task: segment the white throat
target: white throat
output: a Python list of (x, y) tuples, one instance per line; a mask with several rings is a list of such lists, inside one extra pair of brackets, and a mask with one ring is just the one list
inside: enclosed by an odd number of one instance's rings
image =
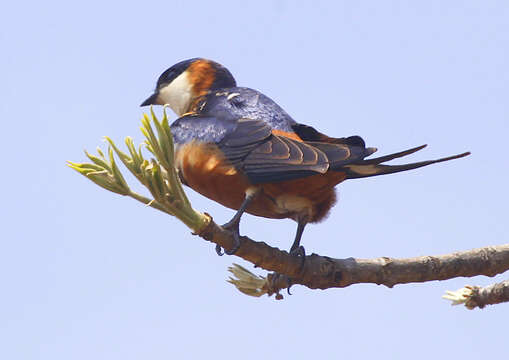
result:
[(180, 116), (186, 112), (189, 106), (192, 99), (192, 88), (188, 78), (188, 73), (185, 71), (177, 77), (168, 85), (164, 87), (159, 90), (158, 103), (163, 104), (168, 104), (175, 113)]

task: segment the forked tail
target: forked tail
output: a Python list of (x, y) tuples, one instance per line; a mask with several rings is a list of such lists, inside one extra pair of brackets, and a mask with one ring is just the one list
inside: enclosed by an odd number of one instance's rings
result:
[(357, 161), (357, 162), (333, 168), (336, 171), (344, 171), (347, 175), (347, 179), (351, 179), (375, 176), (400, 172), (414, 169), (437, 163), (460, 158), (470, 155), (470, 151), (460, 154), (433, 160), (424, 161), (413, 163), (398, 165), (384, 165), (382, 163), (408, 155), (418, 151), (426, 147), (428, 145), (423, 145), (421, 146), (404, 151), (384, 156), (371, 159)]

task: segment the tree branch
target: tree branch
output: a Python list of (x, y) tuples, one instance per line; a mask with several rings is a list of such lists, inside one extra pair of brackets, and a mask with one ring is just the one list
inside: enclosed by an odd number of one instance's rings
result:
[[(397, 259), (386, 257), (374, 259), (338, 259), (312, 254), (306, 257), (303, 267), (300, 259), (263, 242), (258, 242), (242, 236), (240, 249), (234, 254), (259, 267), (275, 272), (265, 277), (260, 277), (236, 264), (229, 269), (234, 276), (229, 281), (241, 291), (249, 295), (256, 296), (276, 294), (276, 299), (281, 299), (280, 290), (287, 288), (294, 284), (300, 284), (312, 289), (322, 289), (344, 287), (359, 283), (372, 283), (389, 287), (399, 284), (448, 279), (461, 276), (468, 277), (479, 275), (493, 276), (509, 270), (509, 244), (488, 247), (444, 255)], [(194, 210), (184, 192), (174, 165), (173, 142), (167, 116), (165, 110), (162, 121), (158, 120), (151, 108), (151, 119), (144, 114), (141, 129), (146, 138), (144, 145), (156, 158), (148, 160), (144, 159), (141, 146), (137, 150), (129, 137), (125, 141), (129, 154), (120, 151), (110, 138), (106, 138), (109, 144), (108, 157), (98, 148), (98, 157), (85, 152), (92, 163), (75, 163), (69, 162), (69, 166), (101, 187), (121, 195), (128, 196), (154, 208), (176, 217), (192, 230), (195, 235), (229, 250), (233, 245), (233, 237), (231, 233), (217, 225), (210, 215)], [(468, 296), (458, 295), (468, 307), (483, 307), (488, 304), (509, 300), (509, 285), (504, 283), (483, 289), (470, 286), (471, 292)], [(127, 168), (150, 192), (152, 199), (136, 193), (130, 189), (114, 160), (115, 153)], [(449, 299), (457, 294), (450, 292)], [(156, 130), (151, 126), (151, 120)]]
[(456, 291), (447, 291), (447, 294), (442, 297), (452, 301), (452, 305), (464, 304), (466, 308), (471, 310), (477, 307), (482, 309), (487, 305), (491, 305), (509, 301), (509, 280), (507, 280), (502, 282), (490, 285), (486, 287), (472, 286), (468, 285), (463, 288)]
[[(242, 237), (240, 249), (234, 254), (262, 268), (286, 276), (276, 276), (269, 274), (263, 287), (265, 292), (270, 295), (293, 284), (300, 284), (312, 289), (340, 288), (359, 283), (371, 283), (379, 285), (384, 285), (390, 288), (397, 284), (443, 280), (459, 277), (468, 277), (483, 275), (492, 277), (509, 270), (509, 244), (487, 247), (443, 255), (418, 257), (403, 259), (384, 257), (373, 259), (335, 259), (330, 257), (313, 254), (306, 256), (303, 268), (299, 268), (302, 261), (286, 252), (270, 246), (263, 242), (257, 242), (247, 237)], [(230, 232), (223, 229), (211, 220), (208, 226), (201, 232), (197, 234), (205, 240), (210, 241), (228, 249), (233, 245), (233, 238)]]

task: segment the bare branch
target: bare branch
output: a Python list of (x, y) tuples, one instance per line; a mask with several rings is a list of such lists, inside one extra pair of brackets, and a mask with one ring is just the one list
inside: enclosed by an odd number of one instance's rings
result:
[[(271, 274), (266, 278), (263, 286), (266, 294), (276, 293), (292, 284), (300, 284), (312, 289), (338, 288), (360, 283), (371, 283), (386, 286), (390, 288), (398, 284), (443, 280), (459, 277), (468, 277), (483, 275), (491, 277), (509, 270), (509, 244), (487, 247), (443, 255), (418, 257), (403, 259), (384, 257), (373, 259), (336, 259), (315, 254), (306, 256), (304, 267), (300, 271), (300, 259), (290, 255), (286, 252), (270, 246), (263, 242), (257, 242), (247, 237), (242, 237), (240, 247), (236, 255), (262, 268), (285, 276), (275, 276)], [(233, 245), (233, 239), (229, 231), (224, 230), (211, 220), (208, 226), (198, 235), (205, 239), (228, 249)]]

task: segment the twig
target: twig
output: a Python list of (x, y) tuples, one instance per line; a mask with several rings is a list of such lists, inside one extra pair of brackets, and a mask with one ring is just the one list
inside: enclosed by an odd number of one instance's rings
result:
[(456, 291), (447, 291), (443, 298), (452, 301), (452, 305), (457, 305), (464, 304), (466, 308), (471, 310), (477, 307), (481, 309), (488, 305), (498, 304), (504, 302), (509, 302), (509, 280), (507, 280), (502, 282), (493, 284), (486, 287), (472, 286), (468, 285), (463, 288)]

